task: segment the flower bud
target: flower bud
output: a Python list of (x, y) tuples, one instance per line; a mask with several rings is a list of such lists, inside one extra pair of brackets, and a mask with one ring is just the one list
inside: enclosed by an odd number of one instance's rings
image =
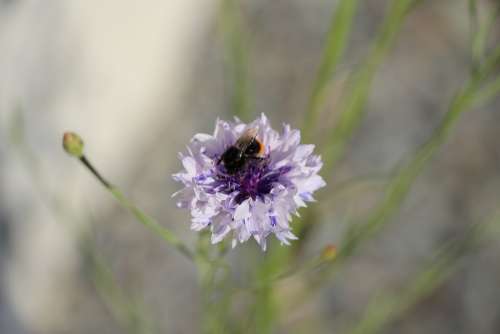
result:
[(83, 156), (83, 149), (84, 145), (83, 141), (76, 133), (70, 132), (66, 132), (63, 136), (63, 147), (66, 152), (70, 155), (75, 157), (80, 158)]
[(337, 254), (337, 248), (335, 245), (331, 244), (330, 244), (326, 246), (325, 246), (320, 256), (321, 260), (326, 261), (332, 261), (336, 258)]

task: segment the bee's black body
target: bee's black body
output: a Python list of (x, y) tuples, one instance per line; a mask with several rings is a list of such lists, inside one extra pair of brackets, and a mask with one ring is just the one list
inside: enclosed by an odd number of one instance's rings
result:
[(233, 174), (235, 173), (244, 166), (246, 161), (245, 157), (244, 152), (235, 146), (231, 146), (225, 151), (221, 157), (221, 160), (225, 167), (228, 173)]
[(219, 161), (222, 162), (228, 174), (234, 174), (243, 169), (249, 159), (262, 159), (261, 155), (264, 151), (264, 147), (260, 141), (256, 137), (256, 129), (249, 129), (238, 139), (236, 143), (228, 148), (222, 155)]

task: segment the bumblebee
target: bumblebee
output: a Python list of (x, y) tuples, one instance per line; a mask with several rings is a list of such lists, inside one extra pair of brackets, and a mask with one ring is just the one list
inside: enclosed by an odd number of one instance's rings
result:
[(221, 156), (219, 163), (223, 163), (223, 164), (228, 174), (234, 174), (244, 169), (248, 161), (253, 160), (262, 160), (264, 157), (264, 153), (265, 149), (263, 144), (256, 138), (257, 134), (257, 128), (250, 128), (245, 131), (238, 139), (235, 144), (226, 149), (226, 150)]

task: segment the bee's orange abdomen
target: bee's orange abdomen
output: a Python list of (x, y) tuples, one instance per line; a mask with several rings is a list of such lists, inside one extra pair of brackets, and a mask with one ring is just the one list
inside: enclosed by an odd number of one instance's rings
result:
[(264, 155), (265, 151), (265, 148), (263, 144), (259, 140), (255, 139), (255, 140), (259, 146), (259, 150), (257, 151), (257, 155)]

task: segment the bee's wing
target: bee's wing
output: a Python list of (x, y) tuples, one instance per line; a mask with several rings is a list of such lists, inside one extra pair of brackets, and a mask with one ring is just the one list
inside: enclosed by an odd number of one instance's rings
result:
[(246, 130), (245, 130), (241, 136), (240, 136), (236, 142), (235, 146), (241, 150), (241, 151), (245, 151), (246, 149), (253, 141), (256, 138), (258, 129), (256, 128), (250, 128)]

